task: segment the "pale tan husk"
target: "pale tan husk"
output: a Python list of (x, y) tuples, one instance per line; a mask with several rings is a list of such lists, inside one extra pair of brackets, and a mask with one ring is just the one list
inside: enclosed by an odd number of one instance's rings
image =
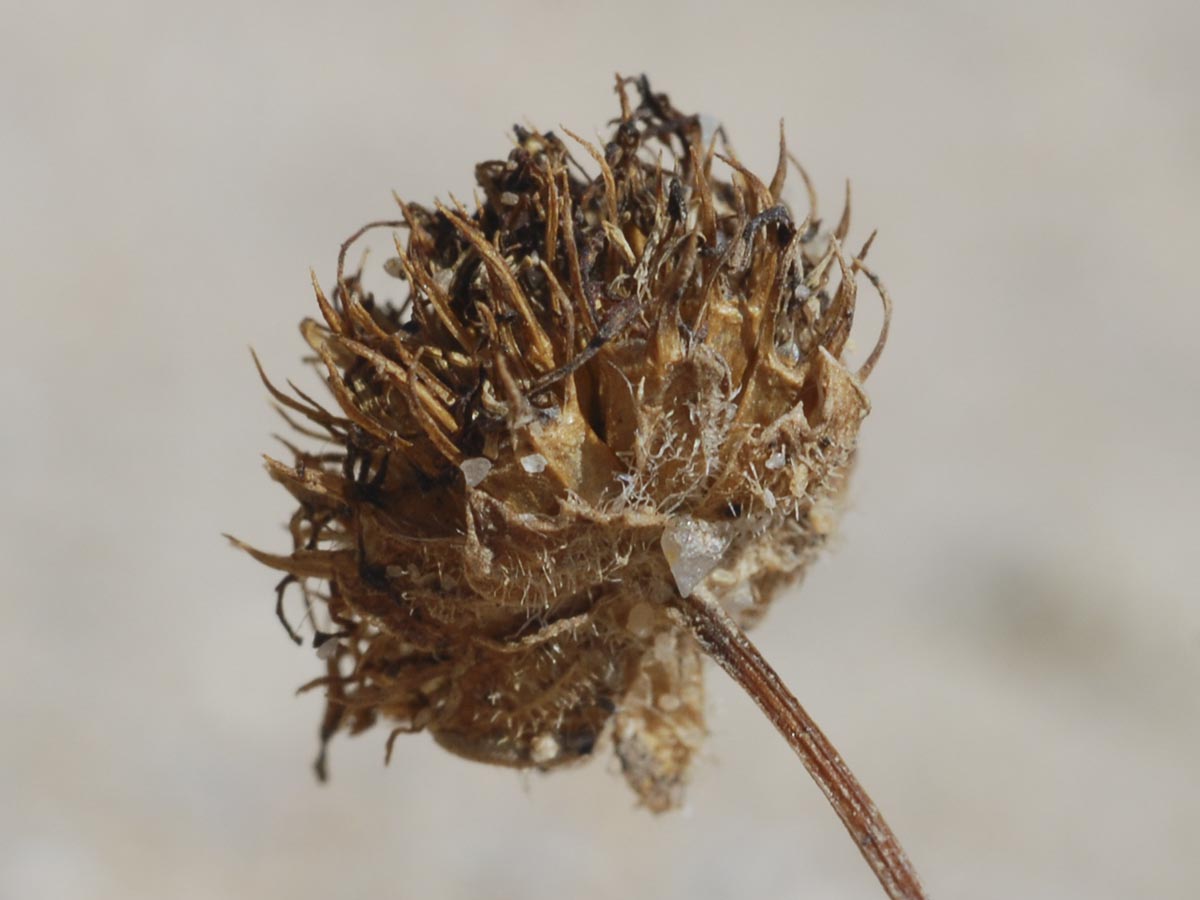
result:
[[(399, 308), (382, 304), (342, 270), (332, 301), (316, 288), (323, 321), (305, 321), (302, 332), (319, 358), (337, 406), (270, 389), (287, 413), (325, 441), (320, 451), (295, 449), (293, 463), (268, 460), (268, 472), (297, 499), (290, 554), (250, 553), (286, 574), (279, 592), (299, 583), (325, 659), (323, 743), (339, 730), (359, 732), (381, 719), (398, 733), (425, 730), (451, 751), (483, 762), (550, 768), (585, 757), (609, 733), (630, 784), (649, 808), (676, 806), (705, 727), (700, 647), (674, 608), (683, 580), (700, 577), (693, 590), (717, 599), (742, 626), (756, 622), (780, 588), (797, 580), (827, 536), (868, 403), (860, 384), (883, 342), (858, 374), (843, 361), (863, 262), (842, 250), (849, 214), (830, 231), (812, 213), (798, 220), (780, 200), (789, 163), (781, 136), (778, 168), (766, 183), (744, 169), (718, 135), (706, 142), (699, 118), (682, 114), (641, 80), (636, 107), (619, 81), (622, 113), (603, 149), (571, 139), (594, 175), (585, 176), (562, 138), (520, 130), (508, 159), (478, 165), (479, 207), (400, 205), (401, 217), (378, 225), (407, 233), (385, 268), (408, 283), (408, 297)], [(715, 546), (687, 569), (687, 548)]]

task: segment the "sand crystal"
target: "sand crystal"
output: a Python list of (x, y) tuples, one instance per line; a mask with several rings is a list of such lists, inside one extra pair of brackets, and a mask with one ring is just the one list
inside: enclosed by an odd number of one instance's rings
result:
[(696, 519), (689, 515), (680, 515), (670, 519), (662, 537), (662, 548), (681, 596), (689, 596), (719, 562), (729, 545), (729, 538), (722, 533), (723, 529), (713, 523)]

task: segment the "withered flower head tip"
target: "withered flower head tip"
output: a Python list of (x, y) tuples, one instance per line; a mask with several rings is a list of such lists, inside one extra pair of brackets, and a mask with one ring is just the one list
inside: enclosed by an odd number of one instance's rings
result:
[[(382, 719), (397, 734), (426, 731), (453, 753), (489, 763), (546, 769), (588, 757), (607, 734), (636, 795), (653, 811), (676, 806), (705, 730), (701, 656), (714, 655), (780, 724), (760, 684), (739, 629), (757, 622), (778, 590), (798, 578), (826, 539), (868, 402), (861, 386), (883, 347), (884, 335), (856, 373), (844, 361), (861, 271), (879, 288), (862, 259), (845, 251), (850, 202), (833, 229), (823, 225), (807, 175), (810, 214), (798, 217), (780, 200), (790, 160), (781, 131), (775, 172), (765, 182), (739, 163), (719, 129), (710, 138), (699, 117), (682, 113), (643, 79), (617, 79), (621, 110), (605, 146), (517, 127), (509, 158), (477, 165), (478, 206), (399, 203), (399, 217), (360, 228), (341, 249), (332, 300), (313, 282), (322, 319), (301, 325), (337, 405), (329, 409), (303, 393), (267, 388), (298, 432), (323, 441), (318, 451), (291, 447), (293, 463), (267, 459), (268, 473), (296, 498), (290, 555), (248, 552), (286, 575), (278, 586), (278, 612), (293, 639), (301, 640), (282, 612), (286, 588), (298, 586), (325, 674), (305, 686), (327, 694), (318, 771), (324, 773), (324, 746), (337, 731), (359, 733)], [(399, 306), (379, 301), (344, 264), (349, 246), (373, 227), (407, 233), (383, 268), (408, 288)], [(885, 842), (869, 810), (860, 840)]]

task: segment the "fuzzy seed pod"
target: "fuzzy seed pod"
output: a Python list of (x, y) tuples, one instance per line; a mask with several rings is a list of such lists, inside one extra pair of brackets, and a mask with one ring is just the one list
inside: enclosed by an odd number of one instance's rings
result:
[[(268, 472), (297, 499), (290, 554), (249, 553), (286, 574), (278, 589), (280, 618), (299, 642), (282, 609), (288, 585), (299, 585), (325, 672), (311, 684), (327, 696), (318, 771), (324, 776), (325, 743), (338, 731), (361, 732), (381, 720), (397, 734), (424, 731), (457, 755), (496, 764), (547, 769), (585, 758), (609, 735), (628, 781), (643, 804), (656, 812), (676, 806), (705, 729), (701, 658), (707, 652), (744, 684), (777, 724), (798, 711), (772, 712), (770, 698), (785, 690), (740, 633), (759, 619), (780, 589), (798, 579), (828, 536), (868, 402), (861, 386), (883, 347), (884, 335), (857, 372), (843, 358), (854, 315), (858, 271), (880, 287), (861, 259), (844, 251), (850, 204), (832, 230), (823, 225), (806, 175), (811, 213), (798, 219), (780, 199), (790, 161), (781, 133), (777, 168), (765, 182), (737, 161), (719, 129), (710, 140), (697, 116), (683, 114), (642, 79), (617, 81), (622, 111), (605, 146), (519, 128), (509, 158), (477, 165), (478, 206), (400, 204), (398, 219), (368, 224), (342, 246), (332, 301), (313, 280), (322, 319), (301, 325), (337, 406), (266, 386), (299, 430), (323, 440), (321, 451), (295, 449), (292, 463), (267, 459)], [(348, 247), (372, 227), (407, 233), (383, 267), (408, 288), (399, 306), (380, 301), (343, 267)], [(798, 752), (841, 762), (813, 726), (789, 737)], [(885, 845), (891, 836), (871, 808), (862, 807), (858, 840)], [(830, 797), (860, 787), (841, 770), (814, 773)], [(871, 863), (884, 877), (896, 860)]]

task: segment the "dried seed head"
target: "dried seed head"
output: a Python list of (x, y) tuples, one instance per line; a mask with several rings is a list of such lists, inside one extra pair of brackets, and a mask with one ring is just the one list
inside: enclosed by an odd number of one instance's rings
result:
[(704, 729), (701, 642), (679, 602), (690, 595), (719, 606), (744, 627), (758, 620), (777, 591), (800, 576), (825, 538), (868, 402), (861, 385), (883, 342), (857, 374), (842, 359), (856, 306), (856, 271), (866, 267), (843, 250), (849, 210), (832, 232), (812, 213), (799, 219), (780, 200), (789, 161), (781, 134), (778, 167), (766, 183), (739, 163), (718, 130), (708, 143), (699, 116), (683, 114), (640, 79), (636, 106), (618, 79), (622, 113), (604, 147), (519, 128), (508, 159), (478, 164), (479, 207), (400, 204), (400, 218), (375, 225), (407, 233), (383, 268), (408, 284), (400, 307), (377, 302), (357, 276), (340, 273), (332, 302), (316, 287), (322, 322), (304, 321), (302, 333), (319, 358), (337, 408), (269, 388), (278, 403), (328, 443), (319, 451), (296, 450), (292, 464), (268, 459), (268, 470), (300, 503), (290, 522), (294, 548), (287, 556), (248, 551), (286, 574), (278, 592), (298, 583), (315, 625), (326, 674), (312, 683), (327, 692), (322, 744), (338, 731), (360, 732), (382, 719), (398, 733), (425, 730), (454, 753), (490, 763), (548, 768), (585, 758), (608, 730), (628, 780), (646, 806), (658, 811), (676, 805)]

